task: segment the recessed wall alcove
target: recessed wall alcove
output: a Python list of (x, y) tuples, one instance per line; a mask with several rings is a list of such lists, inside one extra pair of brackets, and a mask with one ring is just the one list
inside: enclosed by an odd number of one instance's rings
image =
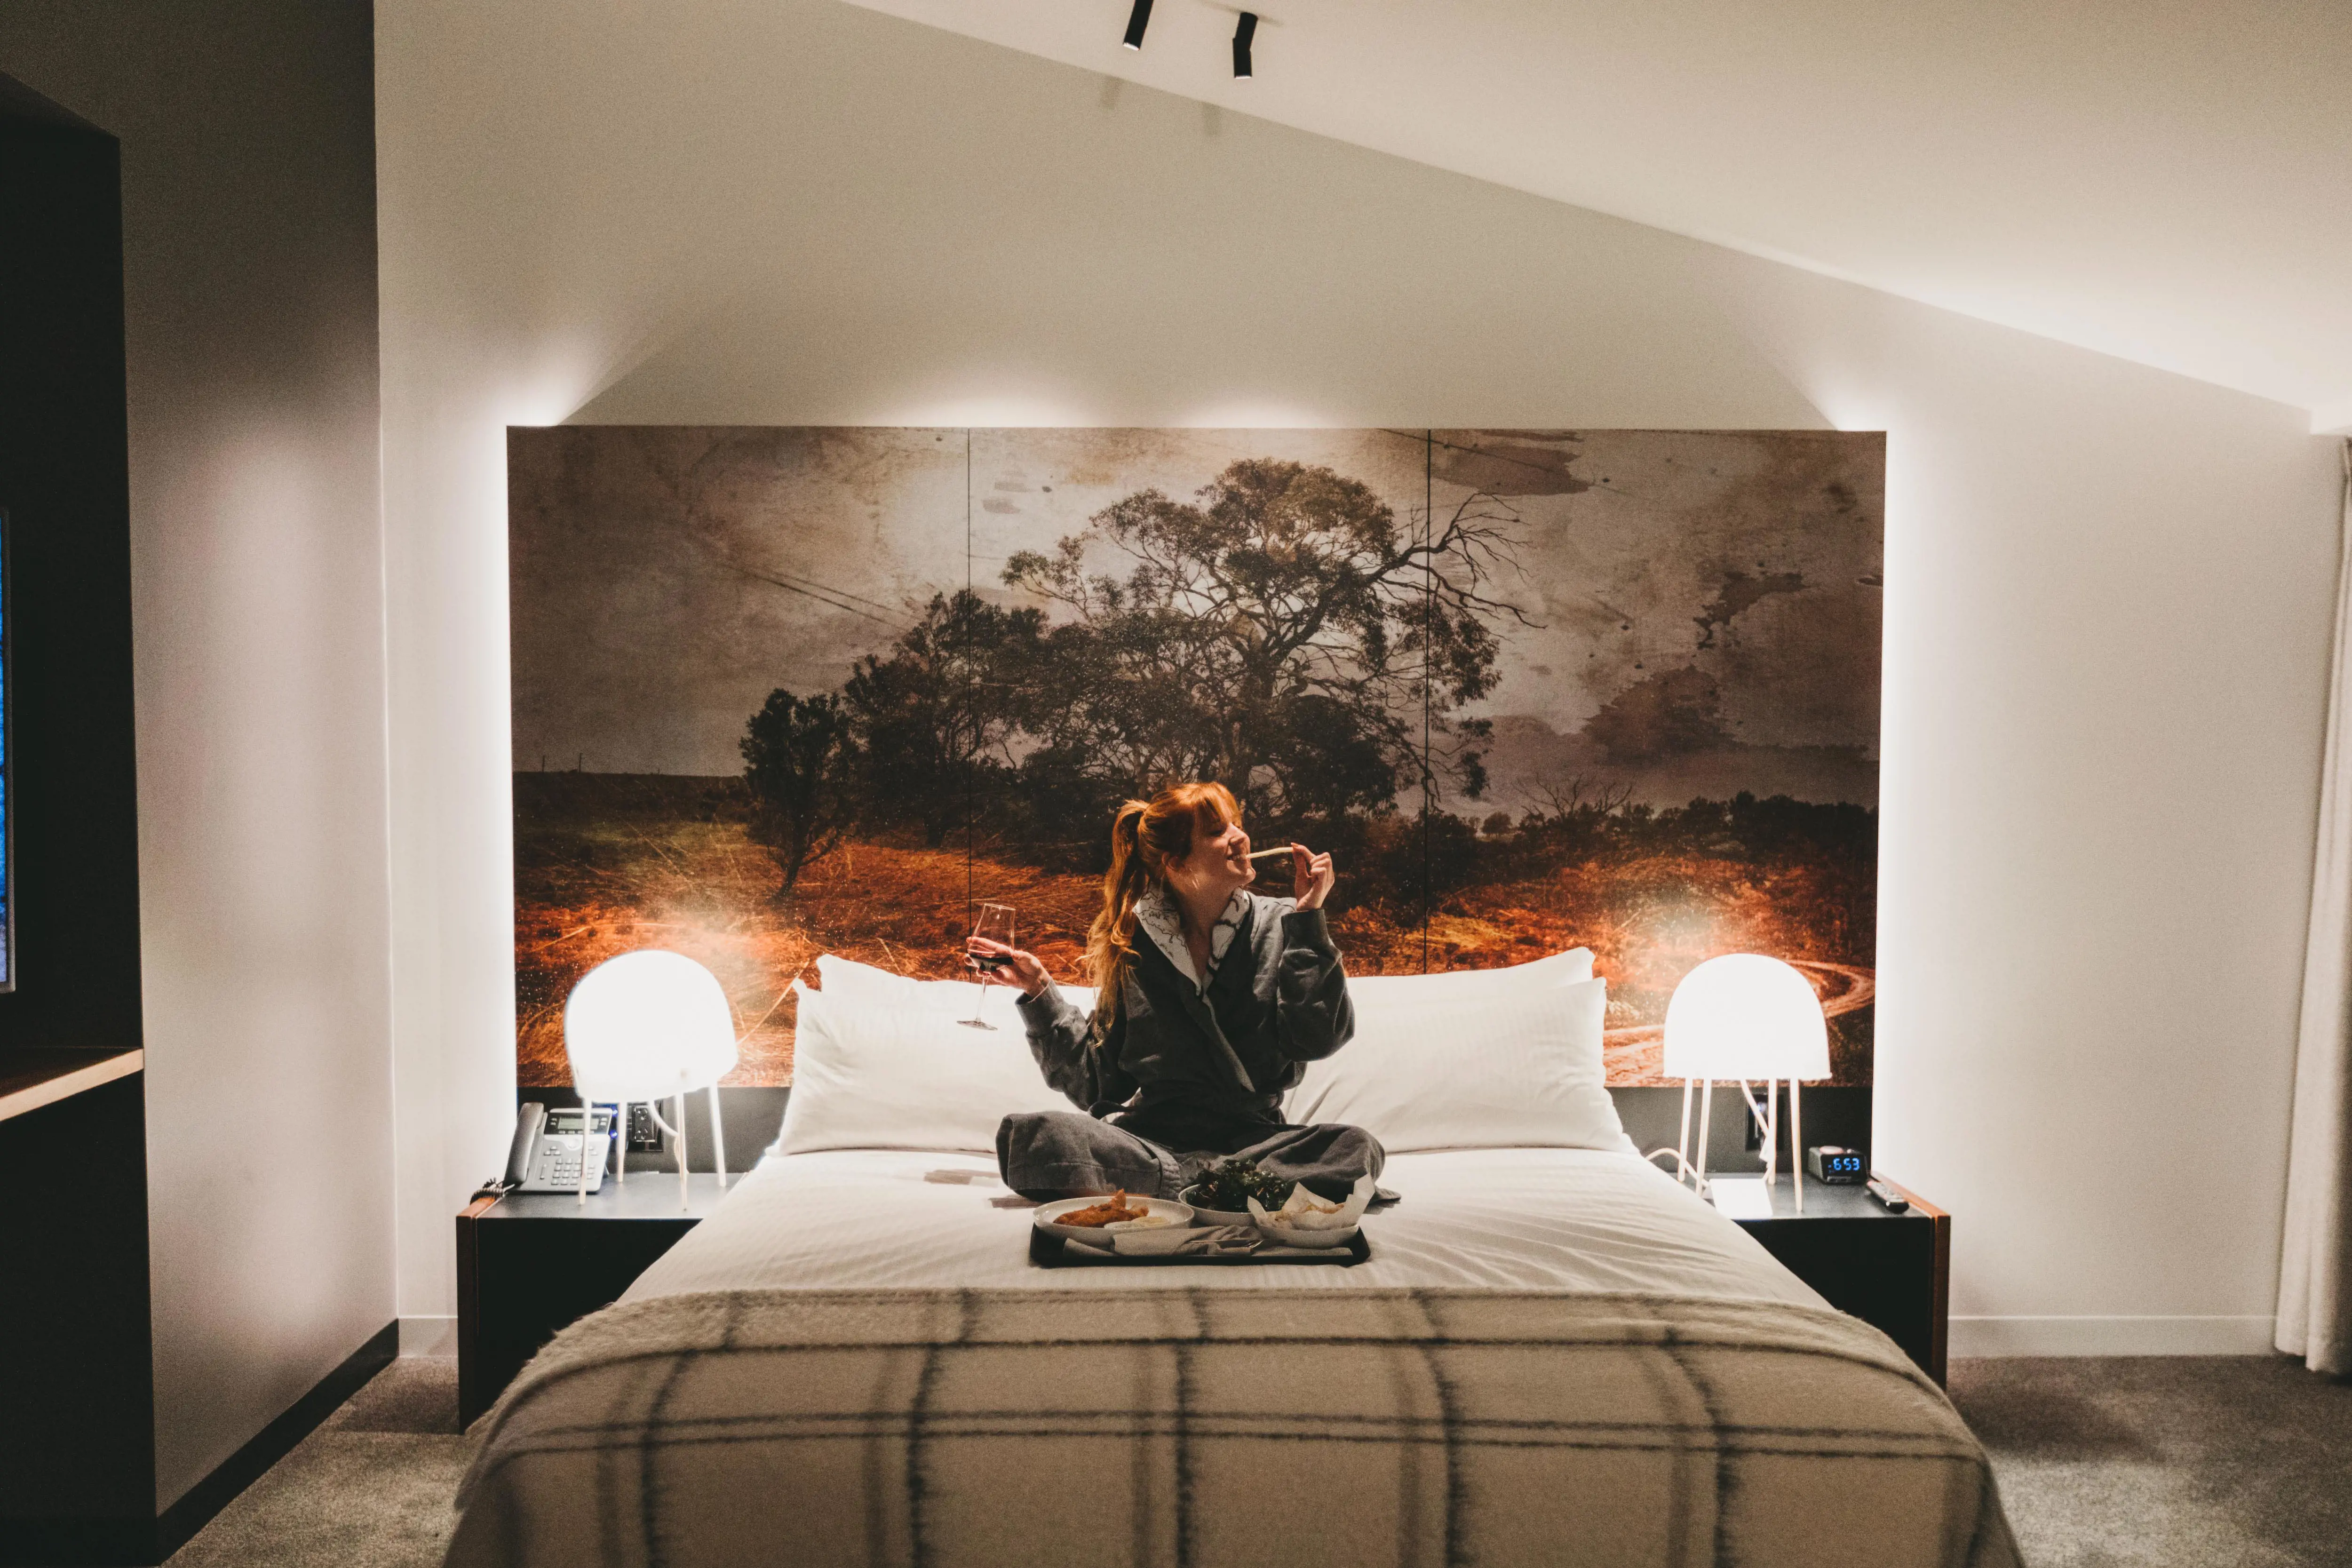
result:
[(21, 921), (14, 989), (0, 994), (0, 1192), (5, 1194), (10, 1256), (0, 1292), (0, 1373), (17, 1415), (0, 1426), (0, 1557), (47, 1552), (66, 1562), (134, 1552), (152, 1539), (154, 1514), (142, 1037), (120, 173), (116, 139), (4, 76), (0, 79), (0, 511), (6, 512), (10, 638), (7, 744), (16, 762), (6, 805), (14, 834), (16, 908), (38, 910), (38, 921)]

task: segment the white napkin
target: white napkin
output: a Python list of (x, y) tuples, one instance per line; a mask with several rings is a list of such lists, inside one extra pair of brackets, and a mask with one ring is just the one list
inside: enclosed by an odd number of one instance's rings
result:
[(1205, 1256), (1246, 1255), (1263, 1246), (1260, 1237), (1248, 1226), (1234, 1225), (1213, 1227), (1130, 1229), (1110, 1226), (1114, 1252), (1123, 1255), (1137, 1256), (1201, 1255)]
[(1315, 1196), (1303, 1184), (1294, 1184), (1291, 1194), (1280, 1210), (1269, 1215), (1253, 1196), (1246, 1201), (1253, 1222), (1262, 1226), (1304, 1230), (1339, 1229), (1356, 1226), (1377, 1190), (1370, 1175), (1360, 1176), (1344, 1204), (1334, 1206)]

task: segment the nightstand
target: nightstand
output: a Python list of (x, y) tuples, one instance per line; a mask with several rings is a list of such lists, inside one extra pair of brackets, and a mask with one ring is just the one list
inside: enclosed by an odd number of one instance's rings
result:
[(1880, 1328), (1940, 1385), (1946, 1377), (1950, 1215), (1889, 1181), (1913, 1205), (1906, 1215), (1893, 1215), (1859, 1185), (1826, 1184), (1804, 1174), (1804, 1212), (1796, 1212), (1792, 1188), (1783, 1181), (1771, 1189), (1773, 1215), (1736, 1220), (1765, 1249), (1836, 1308)]
[(692, 1174), (689, 1203), (682, 1213), (677, 1174), (639, 1171), (625, 1184), (610, 1178), (583, 1204), (573, 1194), (516, 1193), (478, 1199), (457, 1215), (460, 1420), (468, 1425), (486, 1410), (536, 1352), (562, 1328), (616, 1300), (642, 1272), (716, 1208), (725, 1194), (711, 1173)]

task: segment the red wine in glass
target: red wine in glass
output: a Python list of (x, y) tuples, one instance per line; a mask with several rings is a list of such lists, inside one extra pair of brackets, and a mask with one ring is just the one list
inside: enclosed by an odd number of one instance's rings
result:
[[(1010, 905), (982, 902), (979, 907), (971, 935), (1009, 947), (1014, 943), (1014, 909)], [(995, 971), (1010, 966), (1011, 960), (1002, 955), (981, 955), (966, 951), (966, 964), (978, 974), (982, 998)], [(979, 1003), (976, 999), (974, 1017), (964, 1021), (967, 1026), (978, 1028), (992, 1027), (982, 1019)]]

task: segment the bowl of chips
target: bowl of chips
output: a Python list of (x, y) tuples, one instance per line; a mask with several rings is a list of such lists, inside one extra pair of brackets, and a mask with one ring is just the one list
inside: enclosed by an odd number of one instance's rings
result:
[(1320, 1248), (1343, 1247), (1359, 1234), (1360, 1218), (1376, 1189), (1370, 1175), (1360, 1178), (1345, 1201), (1337, 1203), (1317, 1196), (1302, 1184), (1295, 1185), (1280, 1207), (1269, 1212), (1253, 1197), (1248, 1204), (1250, 1218), (1265, 1238), (1278, 1246)]

